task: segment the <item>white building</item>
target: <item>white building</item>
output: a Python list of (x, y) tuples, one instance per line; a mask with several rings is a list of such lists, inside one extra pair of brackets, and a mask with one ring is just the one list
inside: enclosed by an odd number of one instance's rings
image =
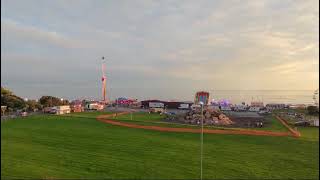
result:
[(59, 115), (60, 114), (66, 114), (71, 112), (71, 109), (69, 105), (64, 105), (62, 106), (56, 106), (52, 108), (52, 110), (54, 113)]

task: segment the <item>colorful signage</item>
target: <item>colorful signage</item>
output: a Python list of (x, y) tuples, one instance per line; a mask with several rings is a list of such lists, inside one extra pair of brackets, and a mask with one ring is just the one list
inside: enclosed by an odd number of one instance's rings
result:
[(200, 91), (201, 92), (197, 92), (195, 96), (195, 104), (200, 104), (198, 103), (203, 102), (205, 106), (206, 104), (207, 106), (209, 99), (209, 94), (208, 92)]

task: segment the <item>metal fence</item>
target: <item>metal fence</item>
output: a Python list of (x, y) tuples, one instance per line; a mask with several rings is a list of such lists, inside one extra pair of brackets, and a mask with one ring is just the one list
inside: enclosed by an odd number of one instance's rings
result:
[[(19, 117), (23, 117), (20, 115), (15, 114), (11, 114), (9, 115), (1, 115), (1, 124), (2, 122), (6, 122), (6, 121), (15, 119)], [(32, 112), (28, 113), (28, 115), (27, 116), (39, 114), (43, 114), (43, 112), (39, 112), (41, 111), (37, 112)]]

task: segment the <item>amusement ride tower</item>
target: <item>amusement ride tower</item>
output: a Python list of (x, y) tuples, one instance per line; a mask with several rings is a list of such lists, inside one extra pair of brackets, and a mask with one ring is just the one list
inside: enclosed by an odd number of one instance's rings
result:
[(103, 102), (106, 103), (107, 103), (106, 92), (106, 82), (107, 78), (105, 74), (106, 67), (105, 66), (105, 57), (102, 57), (102, 92)]

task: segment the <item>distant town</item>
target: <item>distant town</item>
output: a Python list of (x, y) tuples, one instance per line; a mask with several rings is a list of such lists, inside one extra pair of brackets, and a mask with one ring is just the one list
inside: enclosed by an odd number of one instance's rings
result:
[[(59, 115), (64, 114), (88, 111), (132, 111), (130, 110), (172, 115), (185, 113), (197, 109), (201, 108), (200, 102), (203, 102), (205, 107), (208, 109), (215, 110), (222, 112), (231, 119), (239, 124), (244, 124), (244, 120), (253, 119), (251, 124), (263, 123), (263, 115), (265, 115), (278, 110), (290, 110), (285, 114), (281, 114), (292, 119), (292, 124), (300, 125), (319, 126), (319, 117), (314, 117), (319, 111), (319, 106), (317, 102), (311, 105), (301, 104), (287, 104), (275, 103), (265, 104), (260, 101), (253, 101), (249, 104), (244, 103), (238, 104), (232, 104), (227, 100), (218, 100), (210, 99), (210, 95), (209, 92), (201, 91), (195, 93), (194, 101), (166, 101), (154, 99), (152, 100), (143, 100), (121, 97), (111, 101), (107, 101), (104, 92), (103, 95), (103, 99), (99, 101), (82, 99), (69, 101), (69, 100), (51, 96), (43, 96), (38, 100), (34, 100), (22, 99), (9, 90), (1, 86), (1, 120), (4, 120), (20, 116), (27, 116), (33, 114), (45, 113), (50, 114), (55, 114)], [(216, 125), (222, 123), (217, 120), (209, 123), (208, 124)], [(301, 112), (305, 111), (307, 113), (296, 113), (296, 109)], [(192, 122), (196, 125), (199, 121)], [(241, 119), (246, 119), (241, 121)]]

